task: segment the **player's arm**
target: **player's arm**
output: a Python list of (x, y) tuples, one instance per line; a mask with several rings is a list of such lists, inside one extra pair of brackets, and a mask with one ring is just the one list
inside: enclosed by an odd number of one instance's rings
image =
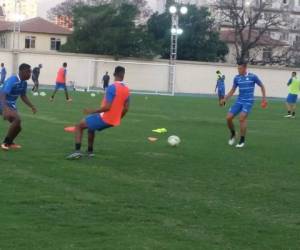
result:
[(28, 98), (26, 94), (22, 95), (21, 94), (21, 98), (24, 103), (29, 107), (30, 107), (33, 113), (36, 113), (37, 111), (37, 109), (35, 107)]
[(224, 100), (221, 100), (221, 103), (224, 104), (233, 96), (236, 90), (236, 88), (237, 87), (233, 86), (226, 96), (222, 99)]
[(288, 87), (292, 82), (292, 78), (290, 78), (287, 84)]
[(263, 83), (261, 83), (260, 88), (261, 88), (262, 96), (262, 102), (266, 102), (266, 89)]

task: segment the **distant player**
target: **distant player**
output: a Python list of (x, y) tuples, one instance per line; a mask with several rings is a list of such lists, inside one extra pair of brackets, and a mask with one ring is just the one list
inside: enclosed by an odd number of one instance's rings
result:
[(3, 62), (2, 64), (1, 62), (1, 70), (0, 75), (1, 73), (0, 85), (4, 84), (6, 77), (7, 73), (6, 69)]
[(110, 75), (109, 77), (108, 72), (106, 72), (102, 79), (103, 84), (103, 88), (105, 91), (108, 87), (110, 79)]
[(215, 92), (217, 92), (219, 99), (219, 105), (222, 106), (225, 104), (221, 104), (221, 100), (224, 99), (225, 93), (225, 75), (224, 75), (218, 70), (216, 71), (217, 77), (217, 83), (215, 88)]
[(40, 71), (42, 67), (42, 64), (39, 64), (38, 67), (35, 67), (32, 72), (32, 80), (34, 84), (33, 88), (32, 89), (33, 92), (39, 92), (39, 81)]
[(58, 70), (56, 80), (56, 84), (55, 89), (50, 99), (50, 101), (53, 101), (56, 93), (59, 89), (64, 89), (65, 94), (67, 102), (68, 101), (72, 101), (71, 97), (70, 99), (68, 93), (68, 91), (66, 85), (67, 66), (67, 64), (68, 63), (64, 62), (62, 67)]
[(17, 111), (16, 102), (19, 96), (20, 96), (22, 100), (25, 104), (31, 108), (33, 113), (36, 113), (36, 109), (33, 105), (28, 98), (26, 94), (27, 86), (27, 80), (30, 79), (31, 74), (31, 70), (30, 65), (26, 64), (21, 64), (19, 67), (19, 74), (9, 77), (5, 82), (0, 92), (0, 113), (3, 117), (5, 121), (6, 119), (10, 124), (10, 126), (7, 134), (1, 146), (2, 150), (8, 150), (12, 148), (20, 148), (21, 146), (14, 143), (15, 139), (21, 130), (21, 119)]
[(262, 95), (262, 105), (264, 108), (267, 104), (266, 99), (266, 93), (265, 88), (260, 79), (256, 75), (251, 73), (247, 73), (247, 64), (242, 62), (238, 64), (238, 75), (234, 77), (233, 87), (220, 103), (225, 104), (235, 92), (238, 87), (239, 89), (239, 94), (235, 103), (230, 109), (227, 115), (227, 124), (231, 134), (228, 144), (232, 146), (235, 144), (235, 139), (236, 133), (233, 122), (234, 117), (240, 114), (239, 118), (240, 124), (240, 138), (239, 143), (235, 146), (238, 148), (244, 147), (245, 143), (245, 139), (247, 127), (247, 118), (252, 109), (254, 102), (254, 92), (256, 83), (261, 89)]
[(289, 93), (286, 100), (286, 104), (288, 113), (286, 116), (283, 117), (290, 118), (295, 118), (296, 103), (297, 103), (298, 94), (300, 90), (300, 80), (297, 76), (297, 74), (296, 72), (292, 72), (292, 76), (288, 82), (287, 84), (289, 89)]
[(75, 152), (69, 155), (66, 159), (78, 159), (82, 157), (81, 146), (83, 131), (88, 128), (88, 147), (87, 156), (94, 156), (93, 151), (93, 147), (95, 135), (95, 131), (100, 131), (111, 127), (120, 125), (122, 119), (128, 111), (129, 105), (129, 99), (130, 93), (128, 88), (123, 81), (125, 73), (125, 68), (120, 66), (116, 67), (114, 72), (115, 82), (109, 86), (105, 94), (105, 96), (102, 102), (101, 108), (97, 109), (85, 109), (84, 112), (85, 114), (89, 114), (87, 117), (80, 121), (80, 123), (76, 125), (75, 140)]

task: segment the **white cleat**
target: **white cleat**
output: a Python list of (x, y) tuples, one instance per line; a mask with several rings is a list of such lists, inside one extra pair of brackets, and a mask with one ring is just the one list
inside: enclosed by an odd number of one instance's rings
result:
[(72, 153), (66, 157), (68, 160), (73, 160), (80, 159), (83, 155), (80, 151), (76, 151)]
[(245, 145), (245, 143), (238, 143), (236, 146), (236, 148), (243, 148)]
[(289, 118), (294, 119), (296, 118), (295, 115), (293, 115)]
[(291, 118), (293, 116), (290, 114), (286, 115), (285, 114), (284, 118)]
[(233, 146), (234, 145), (236, 140), (235, 137), (233, 137), (229, 139), (228, 144), (228, 145)]

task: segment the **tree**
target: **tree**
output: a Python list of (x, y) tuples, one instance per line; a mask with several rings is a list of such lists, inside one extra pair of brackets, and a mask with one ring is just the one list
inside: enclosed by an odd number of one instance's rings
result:
[(139, 19), (143, 20), (147, 18), (151, 15), (151, 10), (147, 4), (146, 0), (65, 0), (65, 1), (57, 5), (49, 10), (47, 14), (48, 14), (49, 19), (53, 20), (56, 16), (66, 16), (73, 17), (73, 12), (74, 8), (85, 5), (90, 6), (96, 6), (110, 4), (114, 5), (115, 7), (119, 7), (123, 4), (131, 4), (135, 6), (136, 6), (139, 11)]
[(223, 19), (222, 22), (226, 24), (227, 22), (234, 30), (234, 42), (236, 54), (236, 61), (248, 61), (255, 60), (250, 55), (250, 51), (257, 47), (259, 43), (270, 31), (275, 29), (280, 30), (288, 25), (287, 14), (287, 9), (282, 9), (279, 11), (272, 11), (272, 4), (277, 3), (281, 4), (281, 0), (269, 0), (271, 1), (257, 0), (253, 1), (249, 0), (219, 0), (217, 4), (216, 8), (220, 13)]
[[(210, 61), (224, 61), (224, 58), (228, 51), (227, 45), (219, 39), (219, 34), (215, 30), (215, 25), (214, 20), (211, 16), (207, 8), (198, 8), (194, 5), (188, 5), (188, 14), (184, 16), (180, 16), (180, 21), (179, 26), (184, 30), (183, 34), (179, 36), (178, 43), (178, 50), (177, 55), (178, 59), (187, 60)], [(164, 58), (169, 58), (170, 52), (170, 38), (171, 16), (168, 12), (162, 14), (154, 13), (148, 21), (148, 29), (160, 46), (160, 50), (157, 52)]]
[(155, 54), (155, 44), (151, 36), (145, 31), (146, 27), (141, 25), (137, 26), (135, 23), (136, 16), (138, 15), (138, 11), (137, 7), (131, 4), (124, 3), (119, 6), (111, 4), (105, 4), (96, 6), (80, 5), (73, 9), (74, 19), (74, 31), (66, 45), (62, 46), (62, 51), (99, 54), (112, 55), (117, 58), (122, 57), (127, 57), (131, 56), (136, 57), (147, 57), (152, 58)]

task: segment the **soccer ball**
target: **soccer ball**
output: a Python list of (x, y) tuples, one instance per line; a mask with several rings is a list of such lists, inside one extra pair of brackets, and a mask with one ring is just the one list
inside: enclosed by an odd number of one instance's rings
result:
[(38, 96), (40, 94), (37, 92), (33, 92), (33, 96)]
[(97, 95), (94, 93), (89, 94), (92, 96), (90, 97), (95, 97)]
[(175, 147), (173, 146), (177, 146), (179, 145), (181, 141), (179, 137), (175, 135), (170, 135), (172, 136), (169, 136), (167, 141), (170, 146)]
[(45, 95), (46, 97), (46, 93), (44, 92), (40, 92), (40, 96), (44, 97)]

